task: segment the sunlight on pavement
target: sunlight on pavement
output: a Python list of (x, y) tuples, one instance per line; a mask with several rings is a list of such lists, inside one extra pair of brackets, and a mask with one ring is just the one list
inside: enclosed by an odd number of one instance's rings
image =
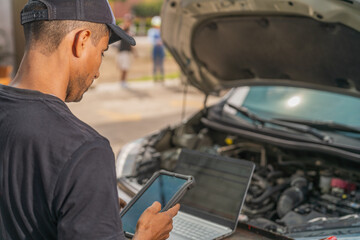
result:
[(142, 119), (142, 115), (140, 114), (123, 114), (118, 112), (101, 109), (96, 112), (111, 121), (118, 122), (137, 121), (143, 120)]
[[(186, 103), (186, 107), (189, 107), (198, 109), (202, 109), (204, 105), (203, 101), (189, 100), (187, 100)], [(173, 107), (182, 107), (183, 105), (183, 100), (173, 100), (175, 101), (171, 101), (170, 104)]]

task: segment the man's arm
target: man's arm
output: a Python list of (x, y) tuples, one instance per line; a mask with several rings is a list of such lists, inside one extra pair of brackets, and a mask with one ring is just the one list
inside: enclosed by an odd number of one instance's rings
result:
[[(61, 172), (55, 189), (54, 200), (54, 209), (57, 220), (58, 238), (60, 240), (92, 239), (121, 240), (125, 239), (119, 214), (119, 199), (117, 193), (116, 182), (115, 163), (113, 154), (111, 149), (107, 142), (101, 140), (93, 142), (84, 143), (73, 155)], [(138, 222), (134, 240), (158, 240), (167, 239), (172, 228), (172, 219), (177, 213), (180, 207), (179, 204), (165, 212), (160, 212), (161, 208), (160, 203), (156, 202), (141, 215)]]
[(94, 239), (119, 240), (125, 239), (122, 228), (121, 221), (119, 214), (119, 203), (117, 193), (116, 183), (115, 162), (113, 153), (107, 141), (99, 138), (93, 141), (84, 143), (71, 157), (61, 171), (54, 191), (53, 206), (54, 215), (57, 221), (58, 240)]

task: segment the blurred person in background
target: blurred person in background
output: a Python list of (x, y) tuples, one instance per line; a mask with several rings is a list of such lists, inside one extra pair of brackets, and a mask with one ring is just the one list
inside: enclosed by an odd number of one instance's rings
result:
[(161, 20), (160, 16), (154, 16), (151, 21), (152, 28), (148, 30), (148, 37), (153, 47), (152, 51), (153, 69), (153, 77), (155, 82), (159, 81), (163, 83), (164, 81), (164, 63), (165, 51), (163, 43), (161, 37), (160, 28), (161, 24)]
[[(134, 48), (126, 41), (120, 41), (120, 44), (118, 48), (117, 61), (117, 67), (119, 68), (120, 72), (120, 81), (121, 85), (124, 89), (128, 87), (127, 82), (127, 77), (129, 69), (130, 69), (133, 55), (133, 52), (136, 57), (136, 53)], [(130, 33), (130, 29), (132, 25), (134, 16), (130, 14), (125, 14), (123, 20), (124, 18), (124, 21), (121, 27), (127, 34), (131, 35)]]

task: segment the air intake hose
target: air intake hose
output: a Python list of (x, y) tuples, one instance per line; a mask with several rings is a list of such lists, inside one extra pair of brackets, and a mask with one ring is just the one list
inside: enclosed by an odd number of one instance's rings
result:
[(291, 182), (291, 187), (285, 190), (281, 195), (277, 204), (277, 214), (281, 219), (284, 215), (297, 206), (305, 200), (307, 192), (307, 179), (301, 176), (296, 176)]

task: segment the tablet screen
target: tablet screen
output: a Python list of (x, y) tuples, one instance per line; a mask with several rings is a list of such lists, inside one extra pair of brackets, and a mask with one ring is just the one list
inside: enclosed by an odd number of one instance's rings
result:
[(187, 181), (186, 179), (179, 178), (172, 176), (161, 174), (155, 180), (143, 194), (128, 210), (122, 217), (123, 231), (130, 233), (135, 233), (136, 225), (139, 218), (144, 211), (156, 201), (160, 202), (162, 207), (166, 205), (177, 192)]

